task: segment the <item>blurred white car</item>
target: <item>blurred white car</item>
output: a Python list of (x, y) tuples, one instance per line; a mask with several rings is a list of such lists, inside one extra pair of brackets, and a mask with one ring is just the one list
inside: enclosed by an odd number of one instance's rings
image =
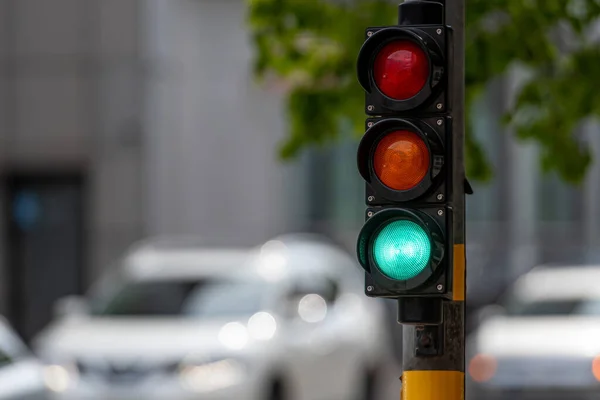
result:
[(42, 366), (22, 342), (4, 318), (0, 317), (0, 400), (40, 400), (45, 398), (45, 388), (42, 376)]
[(126, 258), (117, 276), (107, 280), (89, 296), (88, 312), (82, 312), (81, 301), (62, 306), (69, 310), (38, 337), (36, 349), (47, 364), (47, 384), (57, 399), (145, 399), (203, 399), (270, 400), (371, 399), (371, 389), (381, 363), (388, 359), (390, 345), (383, 320), (385, 316), (381, 303), (366, 298), (363, 293), (362, 275), (352, 259), (334, 247), (305, 238), (283, 238), (269, 242), (254, 251), (195, 249), (138, 249)]
[(474, 399), (578, 399), (596, 399), (600, 397), (600, 267), (544, 268), (535, 269), (518, 280), (507, 295), (507, 301), (501, 306), (495, 306), (484, 311), (481, 324), (468, 341), (469, 365), (468, 394)]

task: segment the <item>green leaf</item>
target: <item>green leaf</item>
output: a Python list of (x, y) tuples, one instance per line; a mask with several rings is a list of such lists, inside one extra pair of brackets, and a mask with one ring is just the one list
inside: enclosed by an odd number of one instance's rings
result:
[[(596, 0), (467, 0), (466, 84), (467, 88), (467, 109), (470, 113), (489, 81), (503, 75), (516, 63), (532, 72), (531, 77), (523, 86), (503, 121), (511, 125), (518, 138), (537, 142), (541, 149), (540, 161), (544, 171), (555, 171), (568, 182), (580, 183), (593, 159), (589, 149), (577, 139), (576, 134), (580, 120), (600, 115), (600, 91), (595, 90), (596, 71), (600, 61), (600, 49), (597, 43), (589, 43), (588, 32), (592, 23), (600, 17), (600, 3)], [(356, 80), (355, 62), (367, 27), (395, 24), (396, 14), (395, 2), (381, 0), (348, 0), (335, 2), (328, 0), (247, 0), (249, 24), (255, 49), (254, 72), (259, 79), (272, 75), (284, 81), (289, 90), (288, 96), (289, 134), (279, 150), (284, 159), (294, 158), (307, 146), (321, 146), (335, 141), (341, 133), (342, 120), (349, 122), (357, 136), (364, 134), (364, 95)], [(480, 144), (476, 141), (472, 125), (468, 123), (466, 141), (468, 176), (476, 180), (489, 180), (494, 174)]]

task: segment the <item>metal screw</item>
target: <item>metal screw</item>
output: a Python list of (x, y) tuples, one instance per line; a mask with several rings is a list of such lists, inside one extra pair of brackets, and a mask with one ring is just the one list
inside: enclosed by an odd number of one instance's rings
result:
[(368, 217), (372, 217), (373, 216), (373, 212), (368, 212), (367, 215)]
[(442, 216), (444, 213), (444, 211), (442, 210), (438, 210), (437, 214), (440, 216)]
[(443, 289), (444, 288), (442, 284), (438, 284), (436, 288), (438, 291), (442, 291)]
[(443, 104), (442, 103), (438, 103), (436, 106), (437, 109), (440, 110), (443, 108)]
[(441, 200), (440, 201), (444, 199), (444, 195), (442, 194), (438, 194), (437, 196), (437, 200)]
[(370, 37), (374, 34), (373, 33), (372, 31), (368, 31), (367, 34), (368, 37)]
[(374, 289), (374, 287), (372, 286), (368, 286), (367, 289), (368, 292), (372, 292)]
[(440, 35), (442, 34), (442, 29), (437, 29), (436, 32), (439, 36)]
[(367, 126), (370, 128), (374, 125), (373, 122), (369, 122), (368, 121)]
[(437, 125), (439, 126), (443, 125), (443, 121), (444, 120), (440, 119), (438, 120), (437, 121)]
[(373, 105), (369, 105), (367, 108), (368, 111), (374, 111), (374, 107)]
[(368, 199), (369, 202), (373, 202), (375, 199), (375, 197), (373, 196), (369, 196)]

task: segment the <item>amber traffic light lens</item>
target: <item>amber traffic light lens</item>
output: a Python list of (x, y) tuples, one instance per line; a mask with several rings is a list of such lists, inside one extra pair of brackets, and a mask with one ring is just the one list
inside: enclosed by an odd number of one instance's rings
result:
[(415, 188), (425, 177), (429, 169), (430, 163), (430, 152), (424, 140), (415, 133), (410, 131), (402, 130), (404, 131), (396, 131), (385, 136), (379, 143), (376, 148), (373, 161), (375, 172), (380, 181), (386, 186), (394, 190), (403, 191), (409, 190)]
[(381, 92), (390, 98), (401, 101), (407, 100), (417, 95), (426, 86), (430, 73), (430, 66), (429, 57), (421, 47), (411, 41), (405, 40), (398, 40), (390, 43), (383, 47), (375, 59), (373, 72), (375, 81)]

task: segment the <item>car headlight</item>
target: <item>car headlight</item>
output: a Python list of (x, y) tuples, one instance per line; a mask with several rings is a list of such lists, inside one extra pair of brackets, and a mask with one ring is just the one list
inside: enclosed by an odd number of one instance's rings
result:
[(182, 384), (185, 388), (191, 391), (204, 393), (218, 390), (237, 385), (245, 379), (246, 375), (246, 368), (242, 363), (234, 359), (225, 359), (221, 360), (204, 363), (185, 363), (180, 366), (179, 373), (179, 377)]
[(43, 367), (43, 380), (46, 388), (53, 392), (61, 393), (66, 391), (75, 384), (78, 378), (78, 368), (73, 364), (50, 364)]

